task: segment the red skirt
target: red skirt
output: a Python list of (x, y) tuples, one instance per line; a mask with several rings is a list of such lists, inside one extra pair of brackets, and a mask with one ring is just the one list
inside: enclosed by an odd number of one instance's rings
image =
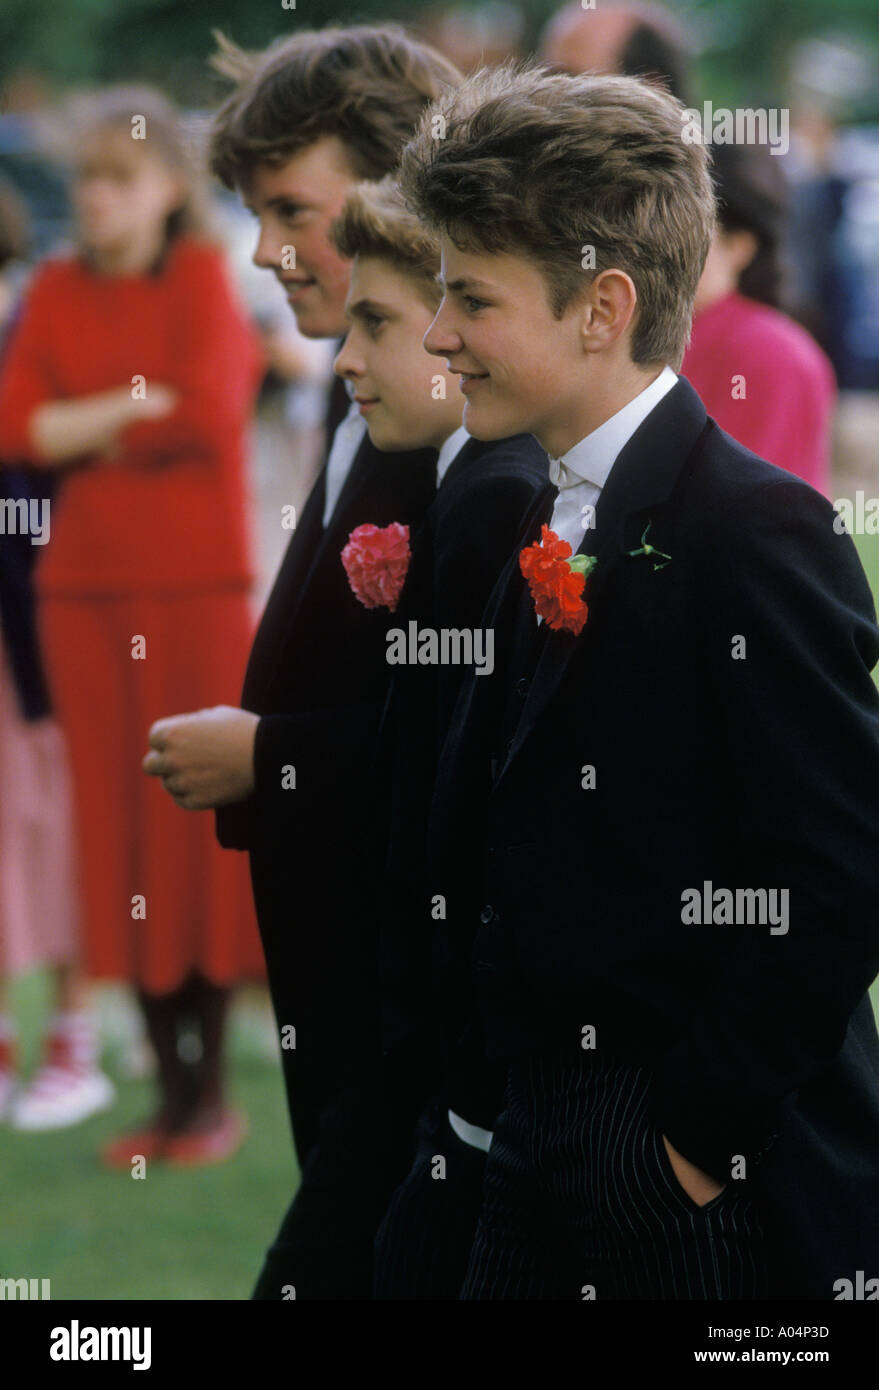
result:
[[(124, 980), (155, 994), (172, 992), (196, 969), (218, 986), (264, 977), (265, 969), (252, 900), (247, 855), (222, 850), (215, 839), (213, 812), (186, 812), (176, 805), (158, 781), (141, 771), (149, 727), (156, 719), (221, 704), (237, 705), (252, 630), (247, 596), (238, 592), (190, 596), (43, 596), (40, 611), (43, 646), (56, 713), (67, 740), (72, 771), (79, 866), (84, 964), (91, 978)], [(145, 659), (133, 659), (132, 642), (138, 636), (145, 638)], [(132, 917), (133, 899), (145, 899), (145, 918)]]

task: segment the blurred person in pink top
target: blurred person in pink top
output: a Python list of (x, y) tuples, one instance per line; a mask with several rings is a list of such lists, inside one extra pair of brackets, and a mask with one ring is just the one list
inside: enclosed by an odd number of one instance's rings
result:
[(691, 340), (681, 368), (719, 425), (756, 454), (804, 479), (819, 491), (829, 496), (832, 422), (837, 386), (830, 361), (807, 331), (782, 311), (784, 280), (781, 252), (787, 208), (787, 186), (777, 158), (763, 145), (716, 145), (713, 149), (714, 179), (719, 202), (718, 224), (697, 292)]

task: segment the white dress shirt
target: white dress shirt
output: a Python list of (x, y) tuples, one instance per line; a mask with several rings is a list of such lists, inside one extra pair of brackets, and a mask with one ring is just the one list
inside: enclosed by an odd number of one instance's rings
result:
[(679, 378), (667, 364), (654, 381), (615, 414), (587, 435), (559, 458), (549, 458), (549, 480), (559, 488), (550, 523), (550, 529), (570, 544), (573, 553), (577, 553), (589, 523), (594, 527), (594, 510), (602, 489), (619, 454), (640, 425), (658, 403), (674, 386)]
[(488, 1153), (493, 1137), (493, 1132), (474, 1125), (468, 1122), (449, 1109), (448, 1118), (451, 1127), (454, 1132), (463, 1142)]
[(327, 465), (325, 503), (323, 515), (323, 527), (327, 528), (366, 430), (366, 423), (356, 402), (352, 401), (347, 414), (337, 427), (333, 438)]
[(440, 486), (448, 469), (466, 443), (472, 438), (462, 425), (450, 435), (444, 442), (439, 451), (436, 468), (437, 489)]

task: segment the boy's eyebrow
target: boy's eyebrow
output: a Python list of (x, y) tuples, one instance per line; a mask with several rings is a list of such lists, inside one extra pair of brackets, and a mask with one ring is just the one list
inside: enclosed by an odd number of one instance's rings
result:
[(435, 276), (437, 283), (449, 290), (455, 292), (478, 289), (491, 292), (496, 292), (495, 287), (489, 283), (473, 277), (463, 276), (449, 282), (444, 282), (442, 274)]
[[(303, 209), (310, 206), (305, 199), (294, 193), (282, 193), (267, 199), (263, 206), (267, 209), (273, 209), (292, 204)], [(242, 201), (245, 208), (256, 216), (257, 210), (249, 199), (243, 197)]]
[(363, 297), (346, 306), (345, 312), (350, 317), (362, 316), (368, 313), (376, 313), (389, 315), (393, 312), (390, 306), (383, 305), (378, 301), (369, 298)]

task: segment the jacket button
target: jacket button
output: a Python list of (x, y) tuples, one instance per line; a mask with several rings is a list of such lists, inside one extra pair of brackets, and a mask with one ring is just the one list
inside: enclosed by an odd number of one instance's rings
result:
[(515, 691), (522, 699), (526, 698), (531, 684), (527, 678), (523, 677), (516, 682)]
[(495, 913), (493, 907), (489, 905), (485, 905), (482, 909), (480, 915), (480, 921), (485, 925), (491, 923), (495, 917)]

